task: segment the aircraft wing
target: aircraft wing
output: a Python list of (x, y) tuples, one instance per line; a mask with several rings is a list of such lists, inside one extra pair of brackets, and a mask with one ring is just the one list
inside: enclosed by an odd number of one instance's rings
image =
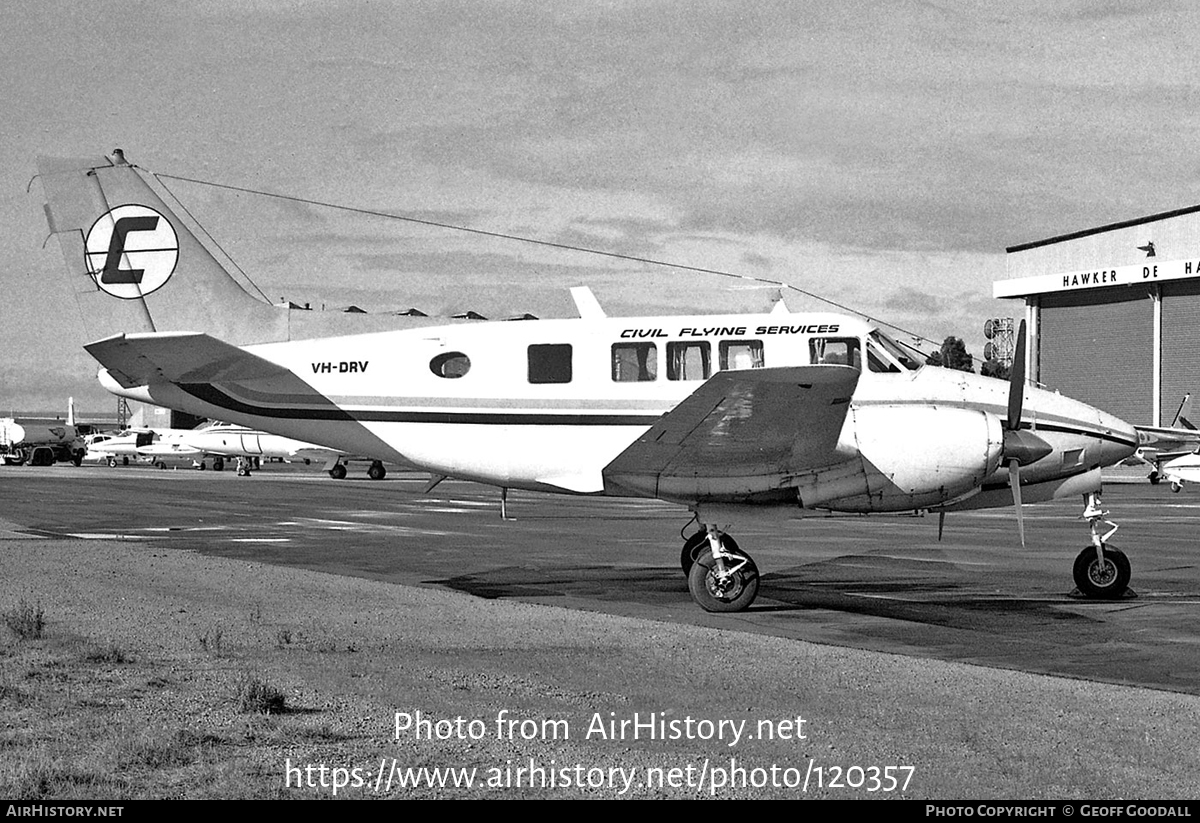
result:
[(255, 355), (205, 334), (188, 332), (173, 333), (146, 333), (118, 335), (87, 344), (84, 348), (101, 363), (121, 386), (128, 388), (148, 385), (154, 382), (203, 383), (266, 378), (291, 374), (287, 369)]
[(634, 489), (660, 488), (668, 478), (747, 478), (776, 476), (840, 462), (845, 458), (837, 453), (837, 444), (860, 372), (849, 366), (823, 365), (719, 372), (667, 414), (607, 466), (602, 474), (616, 485)]

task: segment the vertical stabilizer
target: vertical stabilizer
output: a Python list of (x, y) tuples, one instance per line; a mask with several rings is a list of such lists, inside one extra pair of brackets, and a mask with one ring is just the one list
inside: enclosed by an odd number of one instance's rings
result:
[(1179, 427), (1196, 430), (1197, 426), (1191, 421), (1191, 393), (1186, 393), (1172, 424), (1173, 427)]
[(288, 309), (270, 304), (247, 293), (148, 184), (118, 149), (111, 158), (71, 159), (39, 158), (39, 173), (46, 195), (46, 214), (50, 229), (60, 240), (67, 268), (68, 287), (79, 304), (88, 341), (128, 332), (200, 331), (237, 345), (284, 340), (288, 338)]

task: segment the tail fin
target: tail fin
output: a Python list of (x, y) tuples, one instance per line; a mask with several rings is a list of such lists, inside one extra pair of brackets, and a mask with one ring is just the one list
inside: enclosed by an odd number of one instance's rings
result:
[(46, 194), (46, 213), (51, 232), (58, 235), (64, 255), (71, 289), (80, 306), (89, 341), (124, 332), (202, 331), (236, 345), (284, 340), (288, 337), (288, 310), (256, 298), (243, 289), (148, 184), (139, 171), (116, 149), (112, 157), (74, 160), (39, 157), (39, 172)]
[(73, 396), (68, 398), (68, 407), (67, 424), (71, 426), (75, 426), (75, 408)]
[(1172, 423), (1172, 427), (1180, 427), (1192, 430), (1196, 430), (1197, 426), (1189, 419), (1191, 415), (1191, 393), (1186, 393)]

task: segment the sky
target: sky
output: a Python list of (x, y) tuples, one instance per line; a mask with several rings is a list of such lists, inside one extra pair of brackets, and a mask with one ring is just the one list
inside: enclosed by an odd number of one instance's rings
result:
[[(991, 282), (1006, 277), (1005, 247), (1200, 203), (1200, 74), (1195, 69), (1200, 5), (1183, 0), (1068, 2), (912, 0), (482, 2), (330, 0), (109, 0), (94, 3), (12, 0), (0, 31), (0, 139), (7, 161), (0, 170), (0, 290), (0, 414), (64, 409), (70, 395), (82, 412), (116, 408), (95, 380), (96, 365), (80, 346), (78, 309), (64, 293), (64, 262), (43, 215), (36, 156), (94, 157), (121, 146), (131, 162), (159, 175), (270, 299), (387, 311), (415, 306), (431, 314), (574, 316), (568, 288), (588, 284), (611, 315), (769, 310), (784, 282), (933, 340), (956, 334), (979, 356), (985, 319), (1021, 315), (1021, 303), (991, 298)], [(173, 179), (183, 177), (752, 277), (767, 283), (624, 261), (256, 196)], [(830, 310), (826, 304), (785, 289), (792, 310)]]

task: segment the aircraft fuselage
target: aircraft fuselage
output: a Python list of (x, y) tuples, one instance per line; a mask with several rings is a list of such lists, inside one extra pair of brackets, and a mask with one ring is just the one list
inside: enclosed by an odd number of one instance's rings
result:
[[(1007, 488), (1001, 453), (1009, 386), (1001, 380), (933, 367), (901, 368), (868, 323), (836, 314), (776, 313), (698, 317), (597, 318), (460, 324), (245, 347), (253, 354), (286, 368), (312, 391), (302, 395), (274, 380), (215, 380), (204, 383), (152, 384), (147, 390), (158, 403), (350, 452), (367, 453), (441, 474), (512, 488), (665, 498), (690, 503), (702, 499), (752, 503), (795, 499), (803, 507), (852, 511), (891, 511), (954, 505), (1007, 505), (1010, 497), (986, 504), (988, 490)], [(606, 476), (605, 467), (717, 371), (814, 365), (830, 361), (861, 369), (833, 461), (797, 474), (779, 465), (750, 476), (722, 477), (718, 469), (699, 477), (658, 478), (652, 485), (633, 477)], [(1075, 481), (1051, 496), (1080, 493), (1098, 484), (1098, 469), (1131, 455), (1138, 442), (1134, 429), (1111, 415), (1048, 391), (1027, 386), (1021, 422), (1052, 447), (1051, 453), (1022, 469), (1021, 482), (1029, 487)]]

